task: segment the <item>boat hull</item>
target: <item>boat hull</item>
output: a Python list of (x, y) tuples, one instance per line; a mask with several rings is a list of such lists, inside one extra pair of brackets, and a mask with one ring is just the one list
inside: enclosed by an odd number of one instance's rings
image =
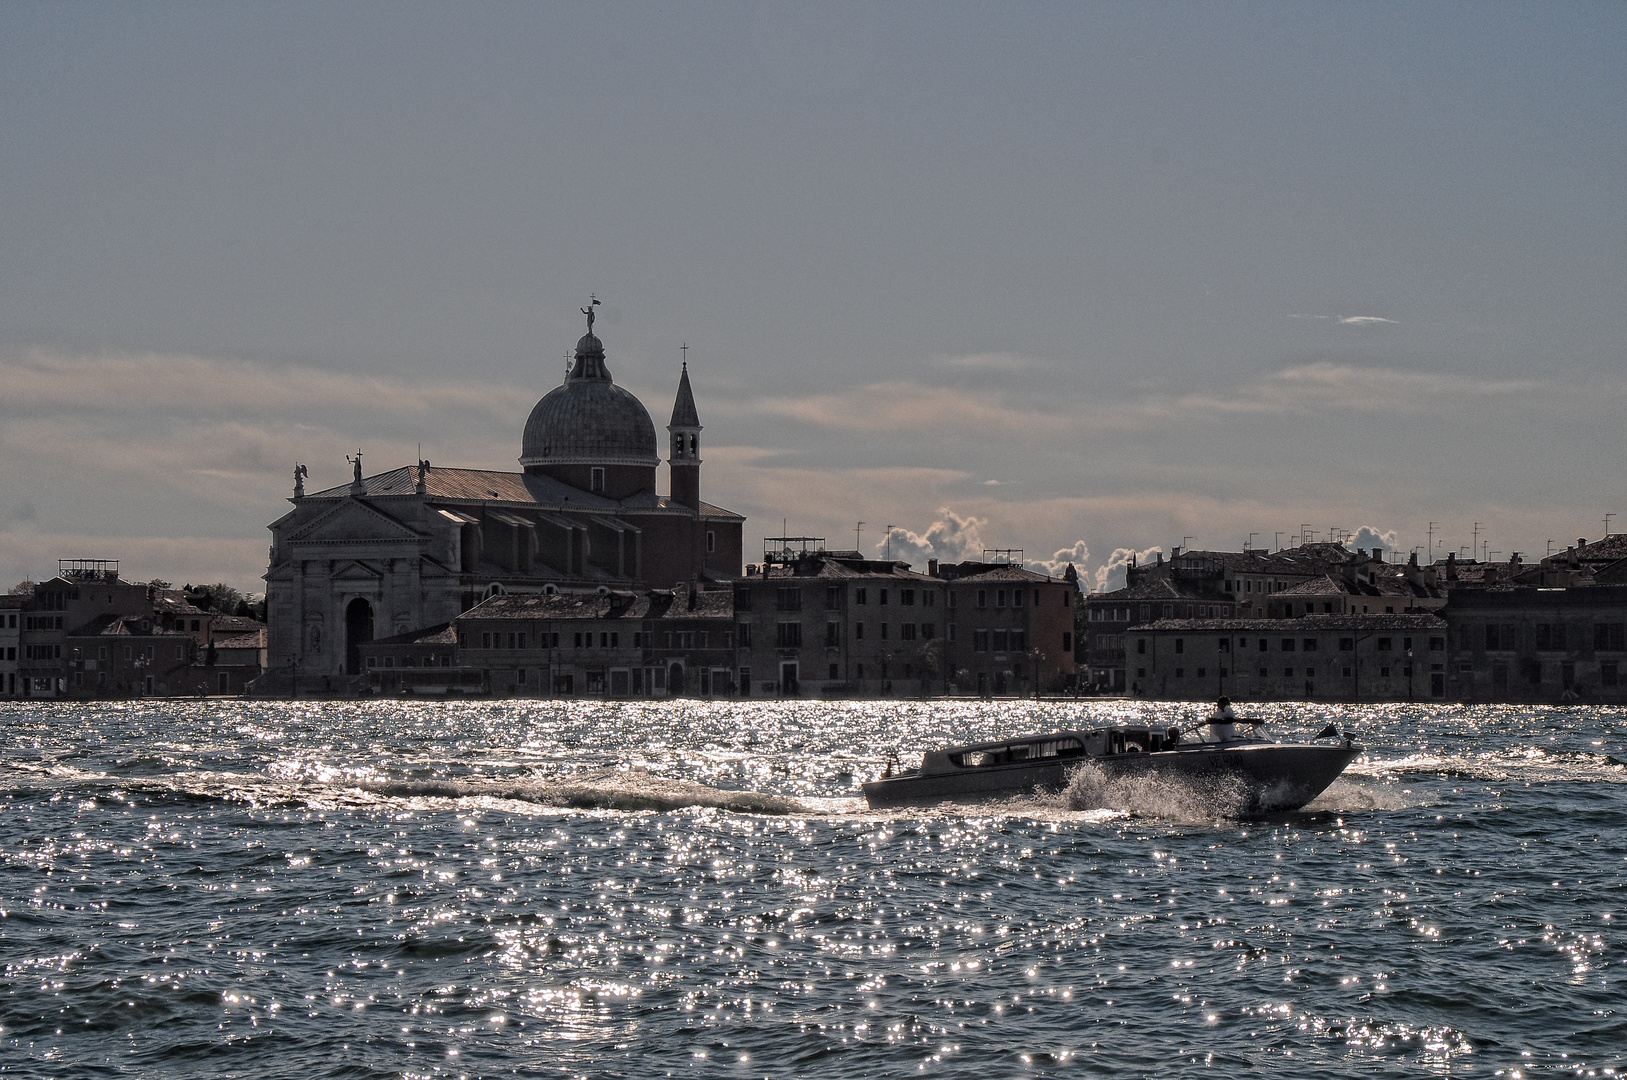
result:
[(1249, 743), (1225, 745), (1197, 744), (1164, 751), (1116, 754), (960, 769), (947, 773), (910, 773), (865, 784), (862, 789), (871, 808), (986, 800), (1030, 793), (1062, 791), (1080, 766), (1094, 766), (1112, 779), (1152, 775), (1169, 782), (1213, 786), (1241, 796), (1241, 813), (1256, 814), (1299, 809), (1325, 790), (1361, 751), (1359, 746), (1297, 744)]

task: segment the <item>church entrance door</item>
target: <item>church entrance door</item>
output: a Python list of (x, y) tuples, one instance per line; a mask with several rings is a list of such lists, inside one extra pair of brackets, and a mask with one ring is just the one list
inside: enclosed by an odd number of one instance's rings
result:
[(361, 598), (355, 598), (347, 605), (345, 618), (346, 630), (346, 672), (351, 675), (361, 674), (360, 646), (373, 640), (373, 611), (368, 601)]

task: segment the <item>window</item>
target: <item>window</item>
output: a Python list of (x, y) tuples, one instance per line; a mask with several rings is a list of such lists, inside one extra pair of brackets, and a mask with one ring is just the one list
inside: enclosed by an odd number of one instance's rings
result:
[(1536, 628), (1536, 649), (1541, 650), (1562, 651), (1566, 649), (1566, 624), (1537, 623)]
[(1265, 638), (1260, 638), (1260, 651), (1264, 653), (1267, 647)]
[(1011, 650), (1019, 652), (1026, 650), (1026, 630), (1022, 628), (1012, 628), (1010, 632), (1011, 642)]
[(1008, 651), (1009, 639), (1009, 631), (1004, 628), (997, 628), (992, 631), (993, 637), (993, 648), (995, 652), (1002, 653)]
[(1137, 654), (1146, 654), (1146, 639), (1142, 638), (1138, 638), (1137, 641), (1136, 650)]
[(854, 624), (854, 632), (855, 640), (864, 640), (864, 625), (861, 621)]
[(947, 639), (949, 643), (957, 643), (957, 625), (952, 623), (947, 625)]
[(860, 587), (855, 589), (855, 603), (858, 605), (867, 605), (867, 588)]
[(777, 611), (801, 611), (802, 604), (801, 589), (796, 586), (780, 586), (777, 590)]
[(716, 549), (716, 539), (714, 531), (708, 530), (706, 534), (706, 549), (708, 553), (713, 553)]
[(996, 592), (996, 607), (1002, 608), (1006, 606), (1007, 596), (1005, 589), (998, 589)]
[(834, 647), (838, 645), (840, 640), (840, 623), (836, 622), (827, 622), (825, 642), (827, 647)]
[(1290, 667), (1285, 667), (1283, 670), (1283, 674), (1285, 678), (1292, 678), (1294, 674), (1294, 668)]
[(1180, 638), (1174, 638), (1174, 651), (1176, 654), (1180, 654), (1184, 653), (1184, 639)]
[(979, 589), (976, 593), (976, 606), (979, 608), (987, 608), (987, 591)]
[(1627, 624), (1620, 622), (1613, 623), (1594, 623), (1595, 650), (1622, 651), (1627, 648)]
[(916, 639), (917, 633), (917, 628), (916, 624), (910, 623), (904, 623), (900, 625), (900, 639), (908, 641)]
[(1618, 665), (1613, 662), (1600, 664), (1600, 680), (1601, 686), (1610, 687), (1618, 687)]
[(1339, 641), (1339, 650), (1345, 652), (1349, 652), (1354, 650), (1354, 639), (1350, 637), (1342, 637)]
[(781, 622), (777, 624), (776, 647), (789, 649), (800, 648), (802, 641), (802, 628), (800, 622)]
[(1392, 651), (1393, 639), (1386, 637), (1382, 637), (1377, 639), (1376, 647), (1378, 651)]
[(888, 624), (883, 623), (880, 624), (879, 635), (881, 640), (888, 640)]
[(1444, 637), (1433, 636), (1429, 640), (1429, 650), (1432, 652), (1440, 652), (1445, 650), (1445, 641)]
[(886, 605), (888, 602), (888, 592), (886, 588), (878, 589), (878, 605)]
[(1223, 653), (1231, 651), (1231, 642), (1229, 638), (1220, 638), (1217, 643), (1218, 651)]
[(740, 694), (743, 698), (749, 696), (750, 692), (751, 673), (749, 667), (743, 667), (739, 669), (739, 682)]
[(1073, 651), (1072, 636), (1071, 632), (1064, 631), (1062, 635), (1062, 648), (1065, 653), (1070, 653)]
[(1308, 652), (1317, 651), (1318, 647), (1317, 639), (1312, 638), (1308, 638), (1301, 641), (1302, 651)]
[(931, 590), (922, 590), (922, 594), (921, 598), (922, 606), (930, 607), (935, 605), (935, 593)]
[(989, 652), (989, 631), (986, 629), (974, 629), (974, 640), (973, 644), (974, 652)]
[(920, 635), (923, 640), (932, 640), (935, 636), (935, 624), (931, 623), (922, 623), (920, 626)]
[(591, 468), (591, 491), (602, 493), (605, 489), (605, 468), (596, 466)]
[(843, 587), (839, 585), (831, 585), (826, 587), (826, 599), (825, 604), (826, 610), (839, 610), (841, 606)]
[(831, 681), (837, 681), (839, 678), (839, 669), (837, 664), (833, 663), (828, 666), (828, 679)]
[(915, 589), (900, 589), (899, 594), (899, 601), (901, 605), (913, 606), (915, 603)]
[(1282, 638), (1280, 644), (1280, 648), (1282, 652), (1291, 652), (1295, 651), (1295, 640), (1291, 638)]
[(1024, 589), (1013, 589), (1012, 598), (1013, 607), (1019, 607), (1023, 606), (1024, 598)]
[(950, 609), (955, 609), (957, 606), (957, 592), (953, 590), (948, 591), (946, 603)]
[(734, 593), (734, 606), (737, 611), (752, 611), (752, 589), (748, 586), (736, 586)]
[(1206, 677), (1206, 667), (1201, 666), (1197, 668), (1196, 677), (1201, 679)]

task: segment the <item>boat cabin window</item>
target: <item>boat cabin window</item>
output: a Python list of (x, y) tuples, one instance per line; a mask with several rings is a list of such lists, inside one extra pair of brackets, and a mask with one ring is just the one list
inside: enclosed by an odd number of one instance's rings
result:
[(958, 767), (984, 767), (1051, 758), (1070, 758), (1084, 756), (1084, 746), (1077, 737), (1063, 737), (1034, 742), (1025, 742), (965, 751), (950, 756), (951, 762)]

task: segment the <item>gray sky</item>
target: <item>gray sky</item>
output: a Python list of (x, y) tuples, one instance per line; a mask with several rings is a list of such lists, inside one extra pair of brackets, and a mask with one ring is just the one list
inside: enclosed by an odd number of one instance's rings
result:
[(665, 426), (685, 341), (703, 424), (703, 495), (748, 516), (747, 555), (782, 528), (872, 546), (895, 524), (895, 555), (957, 557), (1001, 546), (1096, 573), (1126, 549), (1263, 546), (1338, 527), (1399, 547), (1467, 548), (1475, 522), (1497, 558), (1627, 526), (1627, 471), (1620, 467), (1627, 388), (1627, 6), (1595, 5), (492, 5), (48, 5), (17, 2), (0, 11), (0, 584), (51, 574), (57, 557), (122, 558), (126, 575), (261, 586), (269, 524), (285, 510), (293, 461), (308, 461), (317, 488), (347, 479), (344, 454), (362, 448), (369, 473), (412, 462), (513, 469), (528, 408), (559, 380), (589, 292), (598, 293), (610, 368)]

